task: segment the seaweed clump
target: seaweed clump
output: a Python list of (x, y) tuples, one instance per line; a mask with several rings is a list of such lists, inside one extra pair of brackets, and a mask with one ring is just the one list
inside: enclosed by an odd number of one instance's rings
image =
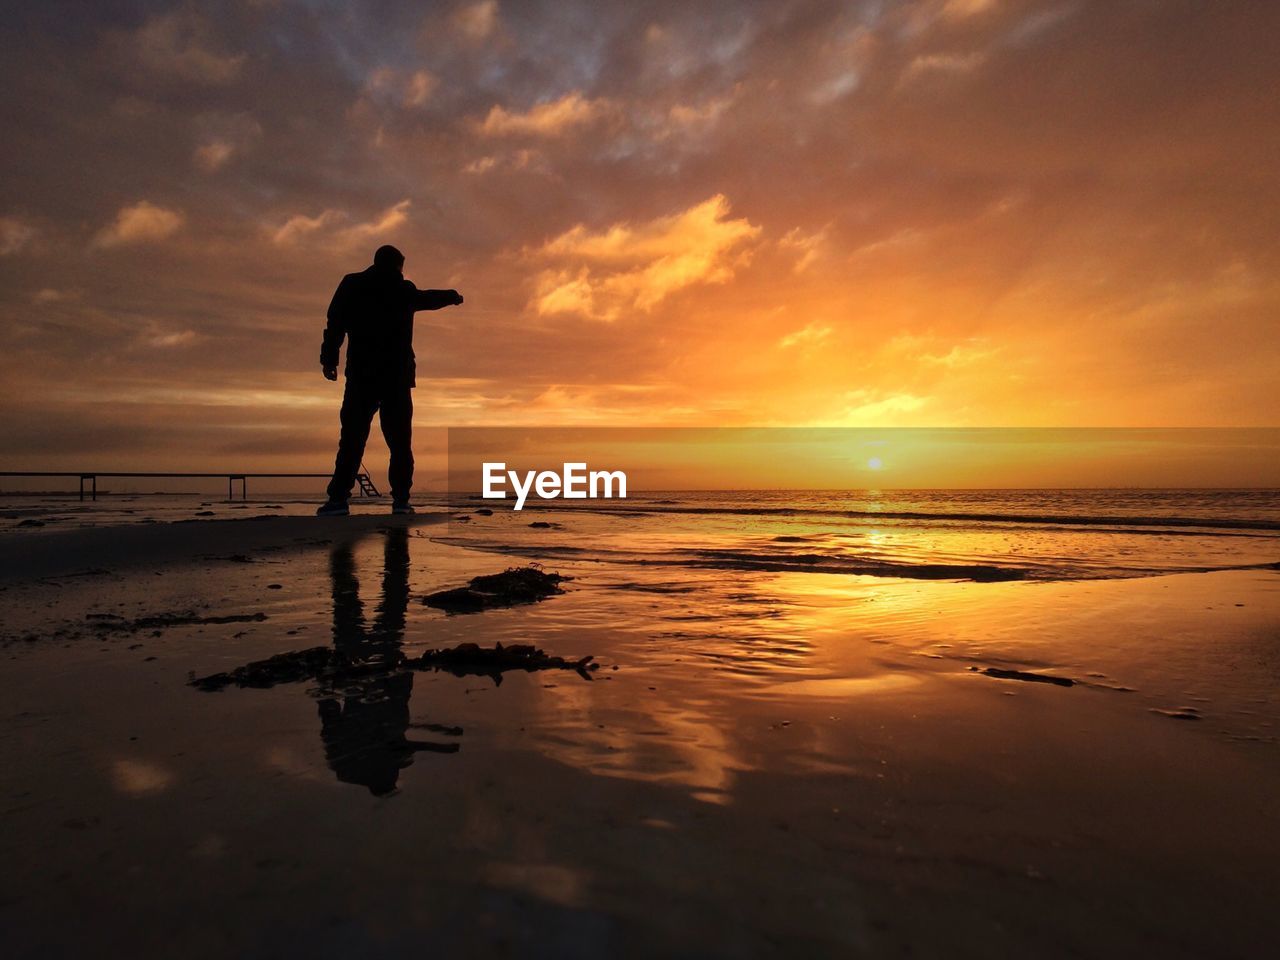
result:
[(532, 672), (547, 670), (571, 670), (590, 680), (588, 672), (599, 668), (591, 655), (571, 660), (558, 656), (550, 655), (530, 644), (513, 644), (504, 646), (500, 641), (492, 648), (484, 648), (474, 643), (466, 642), (454, 647), (428, 651), (419, 657), (407, 659), (406, 666), (416, 670), (433, 669), (452, 673), (457, 676), (476, 675), (490, 676), (498, 683), (502, 672), (517, 670)]
[(425, 605), (455, 614), (481, 612), (488, 609), (501, 608), (536, 602), (564, 592), (560, 584), (572, 578), (555, 573), (548, 573), (534, 566), (507, 569), (501, 573), (473, 577), (467, 586), (436, 592), (425, 597), (422, 601)]
[(598, 667), (591, 655), (573, 659), (552, 655), (530, 644), (497, 644), (489, 649), (467, 641), (454, 647), (429, 650), (414, 658), (399, 654), (389, 662), (377, 660), (355, 660), (329, 647), (317, 647), (283, 653), (224, 672), (202, 677), (188, 676), (188, 685), (207, 692), (215, 692), (231, 687), (267, 689), (282, 684), (312, 681), (320, 682), (318, 695), (346, 685), (393, 677), (412, 672), (447, 672), (459, 677), (484, 675), (500, 685), (503, 673), (510, 671), (536, 672), (548, 670), (574, 671), (587, 680)]

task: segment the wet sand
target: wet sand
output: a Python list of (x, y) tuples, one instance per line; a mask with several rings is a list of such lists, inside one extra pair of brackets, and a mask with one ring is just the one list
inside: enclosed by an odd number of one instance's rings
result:
[[(0, 578), (4, 671), (0, 675), (0, 818), (5, 868), (0, 885), (0, 930), (10, 956), (116, 955), (801, 956), (1261, 956), (1280, 930), (1272, 905), (1280, 880), (1280, 706), (1280, 573), (1245, 571), (1092, 582), (974, 583), (749, 571), (644, 570), (561, 563), (565, 592), (536, 603), (453, 616), (422, 600), (518, 561), (432, 540), (445, 530), (429, 517), (220, 521), (56, 533), (8, 533)], [(406, 666), (426, 650), (531, 643), (554, 657), (595, 657), (596, 672), (511, 670), (492, 677)], [(210, 693), (189, 682), (287, 653), (323, 649), (341, 658), (342, 670)]]

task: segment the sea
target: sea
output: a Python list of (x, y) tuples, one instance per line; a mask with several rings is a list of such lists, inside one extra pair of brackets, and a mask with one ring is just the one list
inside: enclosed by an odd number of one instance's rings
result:
[[(414, 498), (418, 511), (446, 513), (448, 524), (423, 530), (438, 542), (545, 564), (569, 562), (623, 568), (796, 572), (830, 575), (977, 581), (1110, 579), (1234, 569), (1280, 568), (1280, 490), (1274, 489), (1124, 489), (659, 491), (633, 493), (625, 499), (584, 501), (530, 500), (521, 511), (511, 510), (511, 501), (485, 501), (477, 495), (423, 494)], [(0, 494), (0, 528), (35, 533), (78, 527), (155, 523), (187, 523), (313, 513), (315, 495), (287, 494), (252, 500), (226, 500), (203, 493), (102, 493), (96, 502), (59, 494)], [(353, 499), (353, 514), (386, 512), (386, 501)]]

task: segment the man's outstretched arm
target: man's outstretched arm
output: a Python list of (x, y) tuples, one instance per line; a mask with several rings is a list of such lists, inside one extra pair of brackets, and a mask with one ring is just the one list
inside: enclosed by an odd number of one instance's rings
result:
[(327, 313), (327, 322), (324, 332), (320, 355), (320, 362), (324, 376), (330, 380), (336, 380), (340, 349), (348, 332), (350, 293), (348, 281), (345, 277), (336, 290)]
[(413, 292), (413, 307), (414, 311), (434, 310), (449, 306), (460, 305), (464, 302), (462, 297), (455, 289), (439, 290), (432, 289), (426, 290), (419, 290), (415, 288)]

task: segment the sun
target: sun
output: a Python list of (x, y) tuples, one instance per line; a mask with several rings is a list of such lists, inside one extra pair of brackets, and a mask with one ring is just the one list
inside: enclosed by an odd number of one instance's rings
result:
[(878, 457), (872, 457), (867, 462), (868, 469), (875, 471), (882, 469), (883, 465), (883, 461)]

